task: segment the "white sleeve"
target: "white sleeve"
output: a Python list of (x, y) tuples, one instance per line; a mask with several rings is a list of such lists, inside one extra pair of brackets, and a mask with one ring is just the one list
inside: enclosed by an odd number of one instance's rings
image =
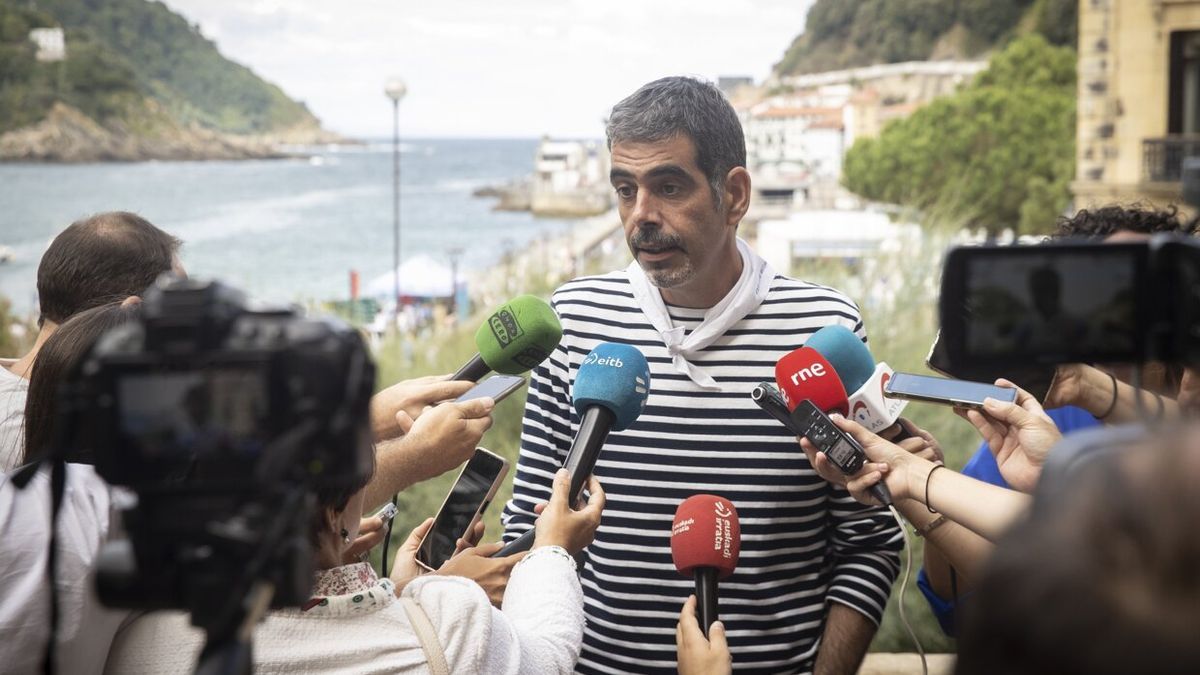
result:
[(581, 651), (584, 623), (582, 590), (573, 563), (562, 550), (539, 549), (532, 552), (514, 568), (507, 587), (501, 611), (494, 609), (491, 636), (484, 657), (484, 672), (513, 674), (572, 673)]

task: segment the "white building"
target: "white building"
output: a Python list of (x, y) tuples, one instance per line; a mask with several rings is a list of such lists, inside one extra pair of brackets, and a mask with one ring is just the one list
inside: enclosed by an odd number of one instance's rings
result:
[(751, 109), (744, 125), (749, 165), (752, 173), (768, 182), (781, 181), (796, 184), (828, 179), (835, 180), (840, 176), (841, 160), (844, 150), (842, 143), (842, 109), (834, 107), (790, 107), (770, 105)]
[(610, 208), (612, 191), (609, 181), (609, 156), (605, 146), (595, 141), (568, 141), (543, 138), (537, 150), (531, 194), (531, 209), (535, 214), (581, 216), (602, 214)]
[(29, 34), (29, 40), (35, 43), (37, 47), (36, 60), (44, 62), (54, 62), (63, 61), (66, 57), (66, 51), (64, 31), (60, 26), (52, 28), (36, 28), (31, 30)]
[(830, 210), (809, 210), (791, 213), (786, 219), (764, 220), (759, 223), (756, 249), (774, 269), (785, 274), (799, 261), (809, 259), (831, 259), (856, 260), (881, 251), (900, 250), (908, 243), (920, 240), (921, 230), (917, 225), (893, 223), (886, 214), (874, 212)]

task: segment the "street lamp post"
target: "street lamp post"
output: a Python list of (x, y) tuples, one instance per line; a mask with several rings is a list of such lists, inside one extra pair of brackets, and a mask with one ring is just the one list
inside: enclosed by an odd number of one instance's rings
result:
[(400, 289), (400, 156), (398, 112), (400, 102), (407, 92), (407, 87), (404, 81), (398, 77), (391, 77), (385, 82), (384, 93), (393, 101), (393, 221), (394, 247), (393, 266), (395, 311), (393, 322), (393, 327), (398, 325), (401, 298)]
[(449, 258), (451, 266), (451, 293), (450, 310), (451, 314), (457, 316), (458, 304), (457, 288), (458, 280), (458, 263), (464, 251), (463, 247), (455, 246), (447, 249), (447, 254)]

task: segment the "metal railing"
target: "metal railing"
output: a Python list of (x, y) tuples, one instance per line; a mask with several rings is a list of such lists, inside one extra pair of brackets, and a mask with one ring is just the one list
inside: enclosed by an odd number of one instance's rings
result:
[(1186, 136), (1172, 136), (1143, 140), (1143, 180), (1147, 182), (1181, 182), (1183, 160), (1190, 157), (1200, 157), (1200, 135), (1188, 135)]

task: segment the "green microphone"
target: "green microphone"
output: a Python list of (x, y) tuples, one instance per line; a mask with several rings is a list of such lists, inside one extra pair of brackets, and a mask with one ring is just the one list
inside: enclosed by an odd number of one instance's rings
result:
[(547, 358), (562, 339), (562, 327), (553, 309), (543, 299), (525, 293), (498, 307), (477, 330), (475, 338), (478, 353), (452, 376), (453, 381), (477, 381), (491, 371), (515, 375), (529, 371)]

